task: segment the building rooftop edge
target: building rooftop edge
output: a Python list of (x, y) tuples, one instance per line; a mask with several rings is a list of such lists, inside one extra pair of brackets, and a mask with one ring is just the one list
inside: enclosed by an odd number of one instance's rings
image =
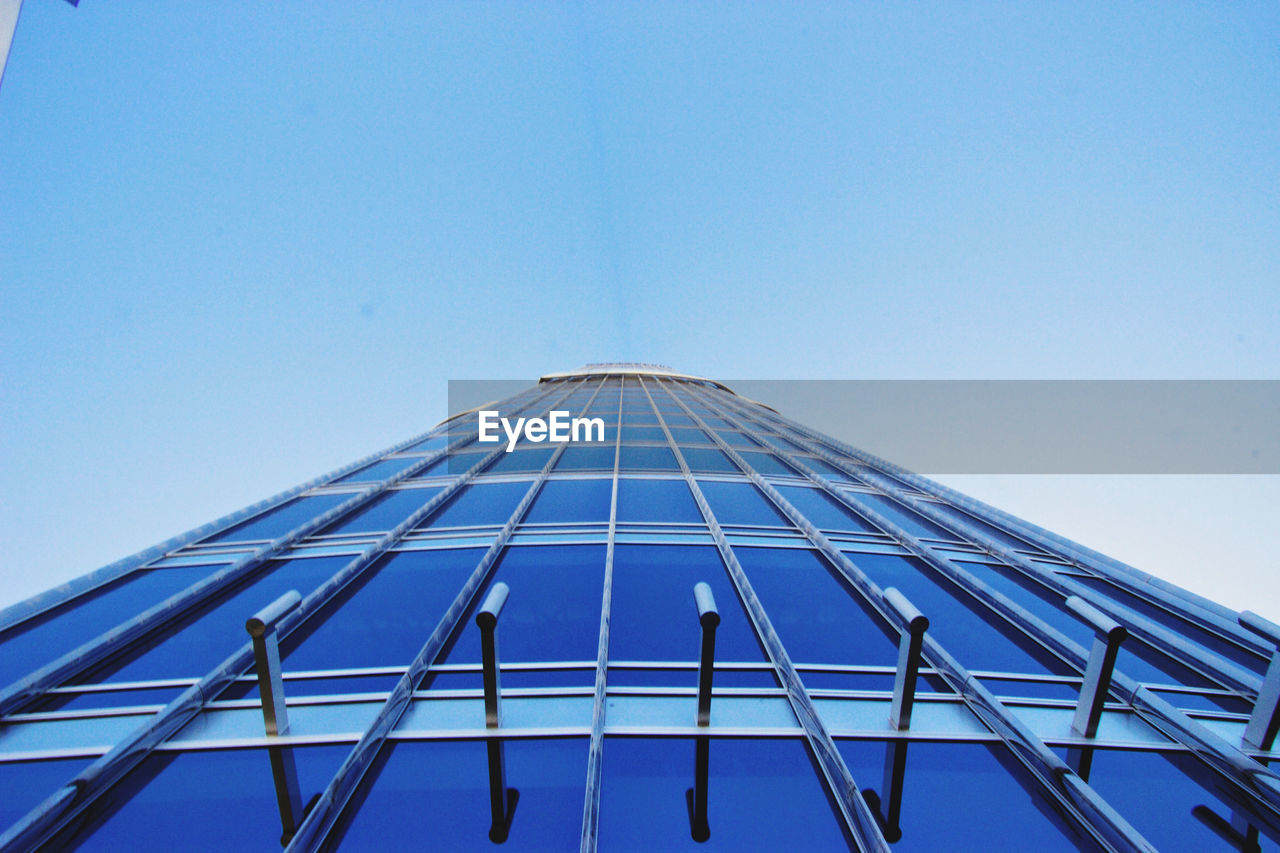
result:
[(656, 364), (628, 362), (616, 363), (592, 363), (575, 370), (545, 374), (538, 379), (539, 383), (580, 377), (610, 375), (639, 376), (650, 376), (704, 382), (731, 393), (736, 392), (722, 383), (703, 377), (676, 371), (668, 366)]

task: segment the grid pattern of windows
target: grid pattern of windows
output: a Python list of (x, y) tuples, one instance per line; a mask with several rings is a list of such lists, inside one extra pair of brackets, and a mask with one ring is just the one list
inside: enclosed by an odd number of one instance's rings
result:
[(420, 846), (472, 850), (497, 842), (516, 850), (933, 850), (946, 849), (1261, 850), (1280, 842), (1280, 778), (1271, 769), (1280, 667), (1271, 662), (1280, 628), (1235, 615), (736, 396), (716, 383), (645, 366), (613, 365), (552, 376), (495, 407), (525, 417), (557, 410), (604, 419), (605, 442), (478, 444), (475, 414), (464, 414), (402, 444), (0, 613), (0, 851), (179, 846), (183, 849), (361, 850)]

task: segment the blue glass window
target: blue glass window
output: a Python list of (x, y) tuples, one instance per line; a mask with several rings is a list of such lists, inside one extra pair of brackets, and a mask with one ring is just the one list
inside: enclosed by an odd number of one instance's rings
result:
[(522, 449), (516, 450), (510, 453), (503, 453), (490, 465), (486, 468), (484, 473), (489, 474), (524, 472), (539, 472), (550, 458), (556, 448), (544, 446), (533, 450), (531, 445), (525, 444)]
[(380, 496), (363, 508), (326, 527), (322, 532), (327, 535), (383, 532), (392, 530), (443, 490), (439, 487), (425, 487), (390, 491)]
[(532, 485), (532, 481), (484, 483), (467, 486), (444, 507), (429, 518), (422, 528), (439, 528), (461, 526), (500, 526), (506, 523), (517, 506)]
[(603, 470), (612, 471), (614, 467), (615, 455), (615, 448), (611, 446), (597, 446), (569, 445), (556, 464), (556, 471), (585, 470)]
[(307, 521), (339, 505), (353, 497), (350, 493), (323, 494), (295, 499), (221, 533), (209, 537), (202, 541), (211, 542), (257, 540), (273, 540), (291, 531)]
[(674, 522), (697, 523), (703, 520), (685, 481), (681, 480), (624, 478), (618, 480), (618, 521), (623, 522)]
[(0, 826), (8, 827), (69, 781), (91, 761), (85, 758), (73, 758), (41, 761), (0, 762)]
[(738, 473), (739, 469), (728, 456), (719, 450), (711, 448), (682, 448), (681, 451), (689, 468), (695, 472), (721, 472)]
[(796, 476), (796, 472), (784, 464), (775, 456), (763, 452), (739, 451), (739, 454), (750, 467), (758, 473), (765, 476)]
[(685, 793), (694, 783), (695, 741), (683, 738), (639, 738), (607, 737), (603, 751), (599, 833), (599, 850), (804, 851), (847, 851), (850, 847), (803, 741), (796, 739), (751, 739), (711, 738), (709, 746), (707, 819), (711, 836), (703, 843), (693, 841)]
[(87, 642), (196, 582), (218, 568), (211, 567), (185, 567), (142, 571), (114, 581), (102, 590), (90, 592), (10, 630), (0, 642), (0, 683), (7, 685), (26, 674)]
[[(1036, 782), (1003, 745), (912, 742), (906, 748), (904, 771), (901, 777), (901, 811), (897, 829), (887, 826), (884, 832), (894, 851), (987, 850), (1028, 850), (1029, 841), (1036, 851), (1070, 851), (1099, 849), (1081, 832), (1058, 817), (1059, 807), (1040, 791)], [(852, 774), (863, 789), (864, 797), (883, 820), (890, 795), (883, 788), (888, 748), (900, 748), (882, 741), (840, 740), (838, 746)]]
[(450, 475), (459, 475), (467, 472), (478, 463), (493, 452), (494, 445), (485, 445), (486, 449), (474, 451), (449, 453), (446, 457), (447, 463), (443, 472)]
[[(610, 661), (697, 661), (701, 635), (693, 593), (694, 584), (705, 581), (711, 588), (722, 619), (716, 635), (716, 661), (760, 661), (765, 658), (717, 550), (706, 546), (620, 545), (615, 548), (610, 623)], [(672, 673), (665, 676), (674, 683), (690, 684), (689, 673)]]
[(957, 539), (956, 534), (942, 528), (885, 496), (858, 492), (850, 494), (854, 499), (866, 503), (914, 536), (949, 539)]
[(879, 533), (880, 531), (851, 510), (844, 507), (824, 492), (812, 488), (780, 485), (775, 487), (781, 495), (807, 518), (812, 524), (823, 530)]
[(823, 477), (843, 482), (858, 482), (856, 478), (840, 470), (821, 459), (806, 456), (804, 457), (797, 457), (797, 461), (807, 466)]
[(669, 447), (633, 446), (624, 445), (621, 448), (620, 465), (621, 470), (640, 471), (677, 471), (678, 467), (675, 457)]
[(734, 549), (743, 569), (791, 658), (795, 663), (824, 663), (890, 665), (896, 662), (897, 633), (890, 630), (842, 580), (836, 578), (828, 564), (814, 552), (800, 549), (768, 549), (743, 547)]
[[(501, 662), (568, 660), (596, 660), (602, 601), (605, 548), (598, 546), (524, 546), (507, 548), (484, 589), (478, 593), (452, 642), (452, 646), (441, 662), (454, 663), (476, 663), (480, 661), (479, 629), (475, 626), (473, 614), (483, 601), (489, 587), (496, 582), (505, 582), (511, 590), (497, 629)], [(594, 672), (584, 675), (585, 683), (594, 683)]]
[(671, 431), (673, 440), (679, 445), (711, 445), (714, 443), (703, 430), (695, 428), (672, 428)]
[[(158, 752), (150, 755), (115, 786), (111, 795), (101, 798), (48, 845), (49, 849), (99, 851), (181, 849), (185, 851), (279, 850), (282, 831), (268, 751), (264, 748), (183, 752)], [(303, 804), (321, 791), (350, 749), (349, 745), (292, 748)]]
[(482, 558), (484, 549), (442, 549), (438, 550), (400, 552), (365, 573), (358, 584), (349, 585), (338, 597), (284, 640), (282, 651), (285, 669), (291, 671), (399, 665), (407, 665), (419, 651)]
[(733, 483), (707, 480), (699, 481), (699, 485), (717, 521), (723, 525), (790, 526), (784, 518), (752, 483)]
[(382, 460), (341, 478), (334, 482), (377, 482), (390, 478), (422, 460), (418, 458), (397, 458)]
[(666, 435), (660, 426), (635, 426), (631, 425), (633, 418), (629, 417), (623, 427), (622, 438), (623, 442), (638, 442), (636, 441), (666, 443)]
[[(490, 848), (489, 831), (491, 826), (486, 742), (480, 740), (394, 743), (384, 748), (331, 838), (338, 842), (325, 849), (386, 851), (420, 849), (470, 851)], [(511, 851), (577, 850), (580, 832), (588, 747), (586, 738), (510, 740), (505, 745), (507, 786), (520, 792), (508, 834), (500, 849)]]
[(163, 636), (154, 637), (104, 665), (99, 671), (82, 680), (88, 682), (113, 682), (203, 676), (249, 640), (245, 627), (246, 619), (291, 589), (296, 589), (304, 597), (329, 578), (349, 560), (345, 556), (290, 560), (270, 564), (259, 574), (250, 578), (179, 620), (177, 628), (169, 627)]
[(612, 489), (612, 479), (602, 479), (560, 480), (556, 479), (545, 483), (524, 519), (528, 523), (572, 523), (605, 522), (609, 520)]
[(882, 589), (896, 587), (930, 620), (929, 633), (969, 669), (1062, 674), (1073, 672), (1065, 664), (1035, 644), (1023, 633), (992, 613), (947, 581), (937, 579), (930, 567), (916, 559), (892, 555), (856, 554), (850, 556), (851, 561), (865, 572)]

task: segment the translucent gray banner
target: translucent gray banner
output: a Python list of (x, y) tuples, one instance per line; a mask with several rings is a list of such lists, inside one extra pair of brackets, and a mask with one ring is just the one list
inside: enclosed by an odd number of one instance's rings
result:
[[(910, 469), (931, 474), (1280, 474), (1280, 380), (720, 380), (736, 394), (768, 405), (789, 418)], [(530, 380), (468, 380), (449, 382), (450, 411), (456, 413), (528, 388)]]

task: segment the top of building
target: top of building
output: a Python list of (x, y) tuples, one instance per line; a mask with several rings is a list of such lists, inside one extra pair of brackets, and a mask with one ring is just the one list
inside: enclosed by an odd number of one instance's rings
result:
[(540, 377), (539, 382), (545, 382), (587, 376), (610, 375), (648, 376), (673, 378), (707, 383), (730, 393), (734, 393), (731, 389), (721, 383), (700, 376), (679, 372), (666, 365), (635, 362), (606, 362), (604, 363), (589, 363), (576, 370), (564, 372), (550, 373)]

